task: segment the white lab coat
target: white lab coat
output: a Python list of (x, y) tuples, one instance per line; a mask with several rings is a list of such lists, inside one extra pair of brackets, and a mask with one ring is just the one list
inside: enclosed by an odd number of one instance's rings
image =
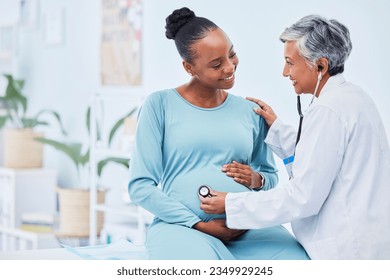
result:
[[(226, 198), (227, 227), (245, 229), (266, 227), (291, 222), (292, 229), (297, 239), (303, 246), (312, 259), (390, 259), (390, 151), (384, 128), (375, 105), (369, 96), (361, 88), (345, 81), (344, 76), (340, 74), (330, 78), (324, 86), (318, 99), (307, 110), (303, 122), (301, 139), (296, 148), (295, 157), (292, 168), (293, 178), (284, 185), (268, 191), (241, 193), (229, 193)], [(293, 156), (296, 133), (277, 119), (268, 132), (266, 142), (281, 159)]]

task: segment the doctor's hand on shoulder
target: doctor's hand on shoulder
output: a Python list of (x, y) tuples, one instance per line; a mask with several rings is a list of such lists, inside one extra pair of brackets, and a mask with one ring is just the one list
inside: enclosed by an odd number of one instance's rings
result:
[(260, 106), (253, 109), (255, 113), (263, 117), (269, 127), (272, 126), (273, 122), (276, 120), (277, 116), (269, 105), (258, 99), (253, 97), (246, 97), (246, 99), (251, 101)]

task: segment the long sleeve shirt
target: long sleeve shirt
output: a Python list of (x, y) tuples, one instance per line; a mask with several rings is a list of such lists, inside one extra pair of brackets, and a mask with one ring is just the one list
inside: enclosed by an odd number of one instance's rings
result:
[(272, 189), (276, 184), (278, 179), (272, 151), (267, 146), (264, 142), (268, 129), (263, 118), (253, 113), (253, 103), (240, 97), (229, 94), (224, 102), (217, 107), (208, 109), (195, 106), (188, 102), (174, 89), (170, 89), (150, 94), (140, 110), (136, 132), (135, 146), (130, 164), (130, 171), (129, 194), (132, 201), (154, 214), (158, 220), (190, 227), (200, 221), (207, 221), (214, 218), (224, 218), (224, 215), (207, 215), (200, 208), (200, 201), (197, 193), (200, 185), (205, 184), (218, 191), (241, 192), (255, 193), (244, 186), (236, 182), (221, 171), (223, 165), (234, 160), (239, 162), (248, 164), (265, 178), (264, 190)]

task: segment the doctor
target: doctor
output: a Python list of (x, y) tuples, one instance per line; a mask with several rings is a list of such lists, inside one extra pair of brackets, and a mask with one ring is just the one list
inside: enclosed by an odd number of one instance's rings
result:
[[(296, 94), (308, 93), (313, 94), (313, 102), (305, 113), (299, 135), (277, 118), (271, 107), (257, 99), (248, 98), (261, 106), (254, 111), (264, 117), (270, 127), (266, 142), (278, 156), (282, 158), (287, 166), (291, 179), (284, 185), (268, 191), (241, 193), (227, 193), (212, 191), (212, 197), (201, 198), (201, 209), (208, 213), (227, 213), (227, 226), (236, 229), (255, 229), (291, 222), (294, 234), (312, 259), (390, 259), (390, 156), (389, 147), (382, 121), (370, 96), (357, 86), (345, 80), (343, 74), (344, 64), (350, 53), (352, 46), (348, 29), (336, 20), (330, 20), (317, 16), (306, 16), (281, 33), (280, 39), (284, 44), (285, 65), (282, 74), (291, 80)], [(244, 175), (245, 166), (238, 163), (232, 163), (223, 167), (223, 171), (235, 180), (239, 182)]]

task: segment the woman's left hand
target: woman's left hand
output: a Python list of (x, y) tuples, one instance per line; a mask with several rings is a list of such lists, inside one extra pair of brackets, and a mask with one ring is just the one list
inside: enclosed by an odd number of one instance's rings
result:
[(249, 165), (239, 163), (235, 161), (232, 161), (232, 163), (223, 165), (222, 170), (224, 172), (235, 181), (249, 188), (257, 188), (262, 186), (262, 180), (260, 174), (254, 171), (253, 170)]
[(198, 222), (198, 223), (194, 225), (194, 228), (200, 231), (213, 236), (219, 239), (224, 242), (228, 242), (238, 237), (247, 231), (245, 230), (231, 229), (226, 227), (226, 221), (223, 219), (216, 219), (206, 222)]

